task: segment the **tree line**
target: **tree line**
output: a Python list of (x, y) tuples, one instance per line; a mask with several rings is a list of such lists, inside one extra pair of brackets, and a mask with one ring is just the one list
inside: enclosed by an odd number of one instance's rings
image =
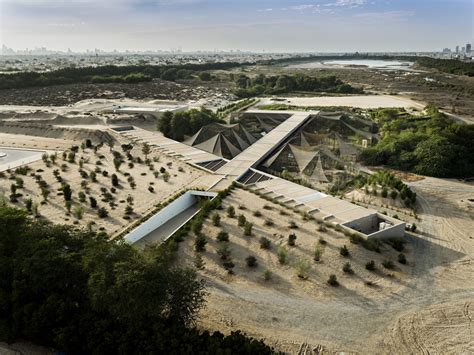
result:
[(234, 92), (236, 96), (241, 98), (257, 96), (264, 94), (268, 95), (279, 94), (297, 91), (314, 92), (349, 93), (363, 93), (362, 89), (356, 88), (342, 81), (335, 76), (331, 75), (323, 76), (309, 76), (304, 74), (267, 76), (260, 74), (252, 78), (242, 74), (234, 78), (237, 88)]
[(143, 81), (149, 81), (155, 78), (159, 78), (169, 81), (174, 81), (178, 79), (185, 79), (196, 73), (204, 80), (208, 79), (208, 75), (200, 72), (211, 70), (227, 69), (245, 65), (244, 63), (228, 62), (224, 63), (185, 64), (179, 65), (140, 65), (120, 66), (110, 65), (95, 67), (71, 68), (65, 68), (47, 72), (25, 72), (6, 74), (0, 74), (0, 89), (16, 89), (30, 87), (41, 87), (66, 84), (85, 83), (106, 83), (110, 82), (131, 83)]
[(140, 252), (125, 243), (108, 241), (104, 234), (52, 224), (36, 219), (29, 218), (25, 212), (2, 204), (0, 208), (0, 342), (28, 341), (72, 354), (107, 353), (161, 353), (174, 354), (197, 353), (216, 353), (269, 354), (274, 351), (263, 343), (236, 332), (226, 336), (220, 333), (200, 332), (193, 326), (197, 313), (204, 305), (205, 292), (203, 283), (192, 269), (173, 267), (174, 251), (178, 245), (174, 242)]
[(400, 113), (396, 110), (388, 109), (381, 110), (373, 116), (380, 128), (381, 138), (375, 145), (363, 151), (359, 158), (368, 165), (384, 165), (400, 170), (412, 172), (423, 175), (438, 177), (465, 178), (474, 177), (474, 125), (459, 124), (438, 111), (435, 107), (426, 107), (427, 117), (417, 117), (409, 115), (405, 112)]

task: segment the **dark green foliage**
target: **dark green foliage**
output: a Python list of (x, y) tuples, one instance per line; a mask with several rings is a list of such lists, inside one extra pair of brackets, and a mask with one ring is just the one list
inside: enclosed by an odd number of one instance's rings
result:
[(221, 242), (228, 242), (229, 240), (229, 235), (228, 233), (224, 231), (220, 231), (218, 235), (217, 236), (217, 240)]
[(242, 227), (245, 226), (246, 220), (245, 216), (242, 214), (241, 213), (238, 217), (238, 226)]
[(394, 238), (389, 240), (388, 241), (388, 242), (393, 248), (394, 249), (400, 252), (402, 252), (404, 249), (406, 242), (404, 239), (398, 238)]
[(354, 272), (352, 268), (350, 263), (348, 262), (343, 265), (343, 272), (349, 274), (353, 274)]
[(118, 177), (116, 174), (112, 174), (111, 176), (111, 180), (112, 184), (114, 187), (118, 187), (119, 186), (119, 182)]
[(202, 128), (202, 127), (212, 123), (225, 123), (216, 114), (209, 110), (204, 108), (199, 109), (191, 109), (184, 112), (174, 112), (176, 113), (167, 112), (160, 117), (157, 124), (157, 129), (167, 137), (180, 141), (184, 140), (184, 135), (190, 136), (194, 134)]
[(231, 252), (227, 244), (225, 244), (221, 246), (217, 249), (217, 254), (219, 255), (222, 260), (227, 260), (230, 258)]
[(366, 269), (370, 271), (374, 271), (376, 268), (375, 263), (372, 259), (371, 261), (367, 262), (365, 266)]
[(197, 252), (201, 252), (205, 251), (205, 247), (207, 243), (207, 240), (205, 236), (201, 234), (198, 234), (196, 237), (194, 245), (195, 247), (195, 251)]
[(346, 245), (344, 245), (344, 246), (340, 248), (340, 255), (344, 257), (349, 257), (350, 255), (349, 251)]
[(247, 266), (250, 267), (256, 267), (258, 265), (257, 260), (254, 256), (251, 255), (249, 256), (245, 259), (246, 261)]
[(439, 70), (440, 71), (452, 74), (474, 76), (474, 64), (471, 62), (464, 62), (460, 60), (454, 59), (443, 59), (427, 57), (421, 57), (416, 59), (416, 63), (422, 66)]
[(97, 213), (99, 217), (100, 218), (104, 218), (108, 217), (108, 211), (103, 207), (102, 207), (98, 209)]
[(270, 240), (265, 237), (261, 237), (259, 243), (260, 241), (260, 247), (263, 249), (270, 249), (271, 244)]
[(96, 208), (97, 206), (97, 200), (93, 197), (89, 197), (90, 204), (91, 208)]
[(389, 260), (386, 260), (382, 262), (383, 267), (387, 269), (393, 269), (394, 267), (394, 266), (393, 262)]
[(65, 201), (71, 201), (72, 197), (72, 190), (69, 184), (64, 184), (62, 187), (63, 196)]
[(328, 284), (334, 287), (340, 286), (339, 285), (339, 283), (337, 279), (337, 276), (333, 274), (331, 274), (327, 282), (328, 282)]
[(220, 217), (218, 213), (216, 211), (212, 216), (212, 222), (214, 226), (220, 226)]
[(293, 233), (288, 236), (288, 245), (291, 246), (295, 246), (295, 242), (297, 238), (296, 234)]
[[(425, 118), (412, 117), (406, 114), (393, 114), (387, 110), (378, 112), (375, 118), (378, 122), (383, 138), (375, 145), (363, 151), (359, 158), (369, 165), (386, 165), (400, 170), (409, 171), (419, 174), (438, 177), (454, 177), (463, 178), (473, 176), (474, 172), (474, 146), (470, 143), (474, 141), (474, 126), (457, 123), (440, 112), (436, 108), (428, 107), (427, 112), (429, 116)], [(415, 202), (410, 198), (408, 204)]]
[(345, 83), (333, 76), (310, 76), (303, 74), (287, 75), (271, 76), (267, 77), (261, 74), (252, 79), (242, 74), (236, 78), (235, 82), (238, 88), (234, 92), (238, 97), (243, 98), (256, 96), (264, 94), (267, 95), (279, 94), (298, 91), (315, 92), (351, 93), (359, 93), (363, 92), (361, 89), (355, 88), (350, 85)]
[(227, 209), (227, 213), (228, 217), (233, 218), (235, 217), (235, 208), (233, 206), (229, 206)]

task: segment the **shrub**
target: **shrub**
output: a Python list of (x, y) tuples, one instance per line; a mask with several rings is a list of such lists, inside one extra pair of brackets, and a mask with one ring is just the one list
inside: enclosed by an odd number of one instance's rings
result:
[(72, 197), (72, 190), (69, 184), (64, 184), (62, 187), (63, 196), (65, 201), (71, 201)]
[(383, 267), (387, 269), (393, 269), (395, 265), (394, 265), (392, 261), (388, 260), (386, 260), (382, 262)]
[(154, 193), (154, 187), (152, 186), (148, 186), (148, 191), (152, 193)]
[(270, 249), (271, 244), (270, 240), (265, 237), (261, 237), (259, 243), (260, 241), (260, 248), (265, 249)]
[(242, 214), (241, 213), (238, 217), (238, 226), (243, 227), (245, 226), (246, 222), (246, 217)]
[(194, 265), (196, 268), (196, 269), (200, 270), (204, 269), (205, 265), (204, 261), (200, 253), (195, 253), (194, 261)]
[(231, 252), (227, 244), (225, 244), (223, 245), (217, 249), (217, 253), (220, 257), (222, 260), (226, 260), (230, 257), (231, 253)]
[(84, 192), (80, 191), (78, 194), (79, 201), (82, 203), (84, 203), (86, 199), (86, 196)]
[(318, 262), (320, 261), (324, 250), (320, 245), (316, 245), (314, 251), (314, 261)]
[(383, 198), (387, 198), (388, 196), (388, 191), (386, 187), (383, 187), (381, 194), (381, 195)]
[(417, 228), (416, 224), (414, 223), (413, 223), (410, 228), (411, 233), (412, 232), (415, 232)]
[(370, 261), (365, 264), (365, 268), (370, 271), (374, 271), (376, 269), (375, 262), (372, 260)]
[(361, 243), (362, 245), (365, 249), (379, 253), (381, 252), (380, 247), (380, 242), (377, 240), (368, 240), (362, 239)]
[(97, 200), (93, 197), (89, 197), (90, 204), (91, 208), (96, 208), (97, 206)]
[(233, 270), (234, 266), (235, 268), (235, 264), (231, 261), (229, 260), (225, 262), (224, 261), (223, 265), (225, 269), (226, 269), (229, 274), (233, 274), (234, 273)]
[(318, 241), (318, 243), (322, 245), (326, 245), (327, 243), (324, 238), (320, 237)]
[(133, 207), (131, 205), (127, 205), (125, 208), (125, 213), (126, 215), (130, 215), (133, 214)]
[(251, 255), (249, 256), (245, 259), (246, 261), (247, 266), (250, 267), (256, 267), (258, 265), (257, 260), (254, 256)]
[(337, 276), (333, 274), (331, 274), (327, 282), (328, 282), (328, 284), (334, 287), (340, 286), (339, 285), (339, 283), (337, 279)]
[(399, 193), (395, 190), (392, 190), (390, 193), (390, 197), (394, 200), (397, 198), (398, 194)]
[(249, 222), (246, 222), (244, 228), (244, 235), (247, 236), (251, 236), (252, 234), (252, 232), (253, 224)]
[(297, 238), (296, 234), (293, 233), (288, 236), (288, 245), (291, 246), (295, 246), (295, 242)]
[(75, 206), (72, 212), (74, 217), (78, 219), (78, 220), (82, 219), (84, 213), (83, 208), (79, 206)]
[(298, 226), (294, 221), (290, 221), (289, 224), (289, 228), (292, 229), (297, 229), (298, 227)]
[(220, 242), (228, 242), (229, 240), (229, 235), (228, 233), (224, 231), (220, 231), (217, 236), (217, 240)]
[(277, 254), (278, 260), (280, 264), (286, 264), (287, 260), (288, 252), (284, 246), (279, 246), (277, 250)]
[(261, 212), (257, 210), (258, 211), (254, 211), (253, 214), (255, 217), (261, 217), (262, 215), (262, 213)]
[(302, 258), (299, 258), (295, 265), (296, 271), (297, 276), (302, 279), (307, 279), (309, 275), (308, 274), (309, 271), (311, 267), (310, 263), (307, 259), (300, 257)]
[(118, 178), (116, 174), (112, 174), (111, 178), (112, 184), (114, 187), (118, 187), (119, 186), (119, 182)]
[(214, 226), (220, 226), (220, 217), (218, 213), (214, 213), (212, 216), (212, 222)]
[(404, 239), (399, 238), (389, 239), (389, 243), (393, 248), (394, 249), (400, 252), (401, 252), (404, 250), (404, 246), (406, 242)]
[(343, 266), (343, 272), (349, 274), (353, 274), (354, 272), (352, 268), (351, 269), (351, 264), (348, 262), (346, 262)]
[(406, 256), (402, 253), (401, 252), (398, 256), (398, 262), (402, 264), (406, 264), (407, 263)]
[(274, 222), (272, 220), (268, 219), (266, 219), (264, 223), (265, 226), (270, 226), (268, 227), (274, 226)]
[(171, 176), (166, 170), (162, 175), (164, 181), (167, 182), (168, 182)]
[(96, 173), (93, 171), (91, 171), (89, 175), (89, 179), (90, 178), (92, 182), (97, 182)]
[(194, 247), (196, 252), (201, 252), (205, 251), (205, 247), (207, 243), (206, 237), (201, 234), (198, 234), (195, 239)]
[(235, 217), (235, 208), (233, 206), (229, 206), (226, 211), (227, 211), (227, 213), (228, 217), (233, 218)]
[(263, 272), (263, 277), (265, 281), (269, 281), (271, 279), (272, 275), (271, 271), (267, 269)]
[(269, 205), (265, 204), (263, 207), (263, 209), (268, 210), (274, 210), (272, 209), (274, 208)]
[(26, 208), (28, 212), (32, 212), (32, 208), (33, 202), (31, 198), (29, 198), (25, 200), (25, 208)]
[(104, 207), (100, 207), (102, 208), (99, 208), (98, 213), (99, 218), (104, 218), (108, 217), (108, 212)]
[(347, 248), (345, 244), (344, 246), (340, 248), (340, 255), (344, 257), (349, 257), (350, 255), (348, 248)]

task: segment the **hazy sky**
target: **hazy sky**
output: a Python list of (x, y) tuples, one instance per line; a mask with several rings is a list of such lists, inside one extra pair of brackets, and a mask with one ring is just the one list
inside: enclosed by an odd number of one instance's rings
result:
[(79, 50), (98, 48), (109, 50), (181, 49), (185, 51), (218, 49), (225, 50), (236, 49), (258, 51), (357, 51), (437, 50), (473, 41), (473, 0), (105, 0), (0, 0), (0, 44), (17, 49), (45, 46), (51, 49), (64, 50), (68, 48)]

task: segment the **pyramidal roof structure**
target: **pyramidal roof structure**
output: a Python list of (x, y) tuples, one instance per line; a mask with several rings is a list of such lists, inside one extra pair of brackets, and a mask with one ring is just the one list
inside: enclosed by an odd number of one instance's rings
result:
[(210, 153), (215, 154), (230, 160), (254, 143), (257, 139), (251, 134), (239, 123), (229, 125), (217, 123), (213, 123), (203, 127), (195, 134), (191, 137), (184, 141), (184, 143)]

